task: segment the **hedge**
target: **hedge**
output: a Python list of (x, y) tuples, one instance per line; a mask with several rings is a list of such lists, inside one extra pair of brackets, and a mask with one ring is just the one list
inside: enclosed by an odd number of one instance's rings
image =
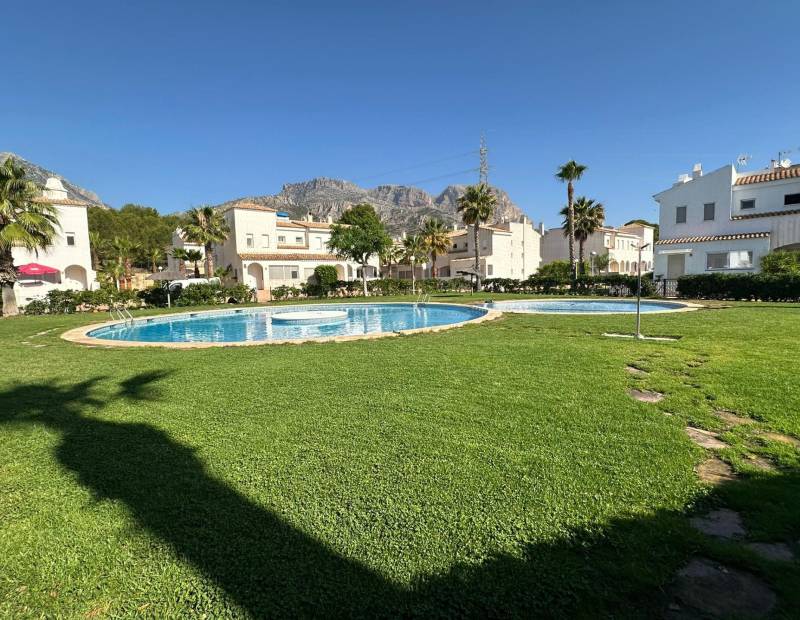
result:
[(800, 275), (791, 274), (777, 275), (760, 273), (756, 274), (740, 274), (715, 273), (711, 274), (684, 275), (678, 278), (677, 287), (678, 296), (683, 298), (704, 299), (735, 300), (794, 301), (800, 301)]
[[(483, 281), (483, 289), (487, 292), (521, 293), (544, 294), (567, 294), (621, 296), (635, 296), (639, 284), (637, 276), (622, 274), (607, 274), (596, 276), (579, 276), (573, 285), (571, 279), (567, 277), (532, 276), (524, 280), (504, 278), (491, 278)], [(655, 295), (655, 286), (650, 274), (642, 274), (642, 296), (651, 296)]]

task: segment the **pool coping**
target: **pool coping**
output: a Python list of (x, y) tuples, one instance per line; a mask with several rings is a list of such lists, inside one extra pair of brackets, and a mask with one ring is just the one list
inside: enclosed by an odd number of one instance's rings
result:
[[(615, 312), (611, 311), (605, 312), (574, 312), (552, 311), (528, 311), (508, 309), (504, 309), (500, 311), (515, 314), (552, 315), (581, 316), (635, 316), (635, 312)], [(649, 299), (642, 299), (643, 303), (661, 303), (678, 304), (682, 307), (677, 308), (651, 311), (645, 312), (641, 314), (651, 315), (690, 312), (706, 307), (702, 305), (690, 302), (684, 302), (655, 300)], [(533, 302), (541, 302), (558, 301), (562, 299), (558, 297), (553, 297), (545, 299), (539, 298), (527, 299), (499, 300), (491, 303), (499, 305), (506, 303)], [(590, 298), (584, 297), (577, 301), (589, 301), (622, 302), (631, 300), (610, 300), (606, 297), (602, 297)]]
[[(61, 334), (61, 338), (73, 343), (93, 347), (156, 347), (174, 349), (196, 349), (218, 347), (232, 347), (289, 344), (344, 342), (438, 332), (497, 319), (502, 315), (502, 311), (473, 305), (438, 302), (424, 302), (428, 305), (447, 306), (486, 310), (485, 314), (474, 318), (444, 325), (386, 332), (379, 332), (341, 336), (330, 336), (314, 338), (220, 342), (160, 342), (109, 340), (88, 336), (89, 332), (108, 327), (126, 323), (120, 319), (90, 324), (68, 330)], [(216, 309), (147, 315), (136, 317), (134, 321), (165, 317), (185, 317), (201, 314), (211, 314), (225, 311), (217, 308)], [(275, 306), (250, 306), (255, 309), (264, 308), (295, 308), (308, 307), (315, 304), (294, 304)], [(367, 303), (371, 305), (420, 305), (414, 302), (358, 302), (358, 306)], [(318, 305), (335, 305), (327, 301)], [(348, 302), (336, 302), (346, 306)]]

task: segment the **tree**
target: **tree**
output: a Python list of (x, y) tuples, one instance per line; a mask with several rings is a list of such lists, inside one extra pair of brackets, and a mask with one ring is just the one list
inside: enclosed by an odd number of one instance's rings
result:
[(107, 248), (107, 245), (105, 241), (97, 231), (90, 231), (89, 235), (90, 251), (92, 267), (93, 270), (97, 271), (101, 268), (102, 258), (104, 253)]
[(594, 266), (597, 270), (598, 274), (602, 271), (607, 269), (610, 262), (610, 256), (608, 252), (597, 256), (596, 256), (593, 262)]
[(6, 316), (17, 315), (18, 311), (14, 289), (17, 279), (17, 272), (14, 262), (12, 248), (19, 247), (35, 252), (51, 245), (59, 225), (56, 208), (39, 199), (40, 191), (33, 182), (25, 178), (25, 170), (9, 156), (0, 168), (0, 287), (2, 291), (2, 313)]
[(423, 261), (427, 258), (427, 248), (423, 234), (408, 235), (403, 239), (402, 252), (403, 250), (402, 258), (403, 262), (411, 265), (412, 289), (412, 294), (416, 292), (416, 282), (415, 265)]
[(451, 243), (446, 224), (442, 220), (433, 218), (425, 221), (423, 225), (421, 234), (427, 251), (430, 255), (431, 261), (431, 277), (436, 279), (436, 260), (439, 255), (446, 254), (450, 248)]
[(762, 272), (769, 274), (800, 274), (800, 251), (793, 251), (778, 250), (769, 253), (761, 258), (761, 266)]
[(174, 248), (171, 255), (174, 259), (178, 261), (178, 269), (181, 273), (185, 272), (186, 268), (185, 263), (188, 259), (186, 250), (182, 248)]
[[(126, 204), (119, 210), (97, 207), (89, 207), (87, 211), (90, 233), (97, 233), (101, 242), (100, 247), (110, 244), (115, 237), (127, 238), (145, 248), (156, 247), (164, 248), (172, 243), (172, 234), (181, 223), (182, 218), (177, 215), (162, 215), (152, 208), (134, 204)], [(138, 255), (133, 258), (137, 266), (149, 268), (149, 262), (146, 256)]]
[(110, 244), (110, 249), (117, 263), (124, 268), (124, 274), (125, 288), (128, 289), (132, 288), (132, 271), (134, 258), (142, 249), (141, 245), (126, 237), (115, 237)]
[(572, 271), (570, 262), (563, 260), (554, 260), (554, 261), (540, 266), (537, 271), (537, 277), (551, 278), (559, 280), (566, 280), (571, 278)]
[(147, 252), (147, 256), (150, 262), (150, 266), (153, 273), (157, 272), (159, 264), (161, 263), (165, 255), (164, 251), (159, 247), (151, 247)]
[(556, 173), (556, 178), (563, 182), (567, 182), (567, 229), (569, 252), (569, 261), (572, 268), (573, 278), (577, 278), (577, 266), (574, 248), (575, 241), (574, 218), (573, 202), (574, 188), (574, 182), (580, 179), (587, 168), (586, 166), (579, 164), (573, 159), (560, 166)]
[(461, 213), (463, 222), (468, 226), (473, 226), (474, 234), (474, 246), (475, 256), (474, 269), (476, 277), (476, 290), (481, 290), (479, 229), (481, 224), (485, 224), (493, 215), (497, 204), (497, 199), (494, 193), (488, 185), (484, 183), (468, 186), (462, 196), (458, 198), (457, 211)]
[(391, 277), (391, 269), (392, 265), (398, 263), (402, 258), (402, 247), (392, 244), (385, 248), (382, 252), (379, 253), (379, 261), (381, 266), (388, 265), (388, 276)]
[[(605, 217), (604, 206), (597, 202), (584, 196), (576, 198), (573, 205), (574, 225), (574, 236), (577, 241), (579, 246), (578, 261), (582, 270), (585, 263), (584, 248), (586, 242), (593, 233), (599, 228), (603, 226)], [(564, 207), (560, 212), (564, 219), (564, 231), (566, 237), (567, 235), (568, 207)]]
[[(193, 263), (194, 269), (194, 277), (199, 279), (200, 275), (199, 266), (199, 262), (203, 260), (203, 254), (200, 250), (194, 249), (190, 249), (188, 250), (184, 250), (185, 256), (185, 260)], [(208, 273), (206, 277), (211, 277)]]
[(359, 204), (345, 211), (339, 221), (331, 227), (331, 236), (328, 242), (328, 246), (337, 256), (357, 262), (361, 267), (363, 290), (364, 296), (368, 295), (366, 275), (369, 261), (373, 256), (378, 255), (391, 245), (392, 241), (372, 206), (368, 204)]
[(209, 278), (214, 273), (213, 256), (213, 245), (223, 243), (228, 237), (230, 229), (221, 211), (207, 205), (191, 209), (183, 228), (186, 240), (202, 245), (205, 251), (206, 273)]

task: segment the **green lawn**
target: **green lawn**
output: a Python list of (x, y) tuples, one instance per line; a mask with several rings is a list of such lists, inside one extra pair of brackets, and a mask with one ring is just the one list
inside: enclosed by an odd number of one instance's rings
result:
[[(736, 544), (709, 541), (688, 527), (687, 515), (719, 503), (740, 511), (754, 540), (789, 542), (800, 552), (800, 451), (758, 434), (767, 429), (800, 437), (800, 306), (740, 304), (695, 312), (643, 317), (646, 332), (682, 336), (673, 344), (603, 339), (603, 331), (631, 331), (631, 317), (511, 315), (493, 322), (438, 333), (356, 342), (190, 350), (85, 348), (60, 340), (59, 333), (104, 315), (25, 317), (0, 321), (0, 617), (341, 616), (651, 616), (664, 606), (663, 588), (691, 554), (701, 554), (758, 573), (776, 589), (784, 618), (800, 615), (800, 568), (759, 559)], [(700, 484), (692, 468), (705, 457), (683, 432), (686, 423), (721, 430), (714, 408), (730, 409), (758, 421), (722, 434), (732, 447), (722, 453), (741, 475), (741, 480), (715, 489)], [(656, 405), (635, 402), (625, 392), (632, 386), (652, 387), (668, 396)], [(772, 461), (777, 470), (764, 473), (747, 462), (755, 454)], [(626, 363), (651, 372), (642, 379), (625, 372)]]

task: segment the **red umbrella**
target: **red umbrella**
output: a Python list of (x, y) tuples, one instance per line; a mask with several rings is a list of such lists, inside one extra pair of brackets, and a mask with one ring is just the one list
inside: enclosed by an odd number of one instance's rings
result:
[(30, 276), (60, 273), (60, 270), (47, 266), (36, 263), (29, 263), (19, 267), (18, 272), (23, 275), (28, 275)]

